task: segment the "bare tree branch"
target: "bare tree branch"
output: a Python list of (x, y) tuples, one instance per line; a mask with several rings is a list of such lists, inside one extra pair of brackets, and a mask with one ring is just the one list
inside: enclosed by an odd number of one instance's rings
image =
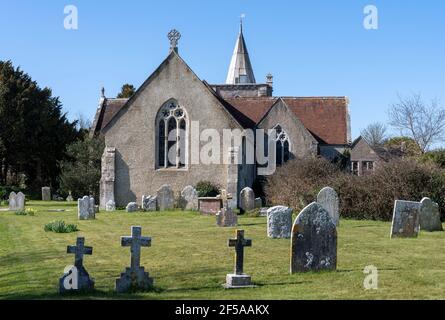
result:
[(372, 146), (378, 146), (384, 144), (387, 138), (387, 134), (386, 133), (387, 129), (385, 125), (381, 123), (377, 122), (369, 125), (363, 130), (361, 132), (361, 136)]

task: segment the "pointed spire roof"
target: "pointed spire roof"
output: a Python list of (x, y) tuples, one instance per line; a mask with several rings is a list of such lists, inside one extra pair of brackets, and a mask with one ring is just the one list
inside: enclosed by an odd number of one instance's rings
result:
[(240, 30), (238, 38), (233, 52), (232, 59), (230, 64), (226, 81), (226, 84), (252, 84), (256, 83), (252, 66), (250, 60), (245, 40), (244, 41), (242, 19), (240, 22)]

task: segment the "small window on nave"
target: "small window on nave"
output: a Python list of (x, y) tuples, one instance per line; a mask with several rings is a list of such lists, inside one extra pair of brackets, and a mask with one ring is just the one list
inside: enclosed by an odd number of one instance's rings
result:
[(170, 101), (162, 106), (158, 113), (156, 121), (157, 139), (157, 169), (168, 168), (183, 168), (186, 166), (187, 152), (187, 119), (185, 110), (174, 101)]
[(276, 165), (279, 166), (283, 165), (285, 163), (290, 160), (290, 145), (289, 138), (287, 134), (282, 128), (279, 124), (274, 128), (276, 131), (276, 139), (275, 137), (276, 145)]

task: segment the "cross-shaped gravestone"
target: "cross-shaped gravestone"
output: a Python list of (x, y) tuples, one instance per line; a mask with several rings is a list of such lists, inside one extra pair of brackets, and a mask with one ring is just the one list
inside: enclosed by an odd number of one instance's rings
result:
[(244, 230), (236, 230), (236, 239), (229, 239), (228, 244), (229, 247), (235, 247), (235, 274), (227, 274), (226, 281), (225, 288), (234, 288), (251, 287), (251, 277), (243, 273), (243, 265), (244, 251), (244, 247), (252, 247), (252, 239), (244, 239)]
[(116, 292), (123, 293), (132, 290), (148, 290), (152, 288), (153, 284), (153, 279), (149, 277), (148, 272), (145, 272), (144, 267), (140, 265), (140, 259), (141, 247), (147, 247), (151, 246), (151, 237), (142, 237), (141, 227), (137, 226), (132, 226), (132, 232), (131, 236), (121, 237), (121, 246), (126, 247), (130, 247), (131, 251), (131, 266), (125, 270), (125, 272), (121, 274), (120, 278), (116, 280)]
[(92, 255), (93, 251), (92, 247), (85, 246), (85, 238), (81, 237), (78, 237), (75, 246), (67, 246), (67, 253), (75, 255), (74, 267), (65, 270), (65, 274), (59, 281), (59, 289), (60, 293), (64, 293), (68, 291), (92, 291), (94, 288), (94, 279), (91, 278), (86, 270), (83, 265), (83, 259), (84, 255)]
[(132, 235), (129, 237), (121, 237), (121, 246), (126, 247), (131, 247), (130, 252), (131, 250), (131, 269), (135, 269), (140, 267), (140, 255), (141, 247), (151, 247), (151, 238), (147, 237), (141, 237), (141, 227), (137, 227), (133, 226), (132, 229)]
[(85, 241), (85, 237), (78, 237), (76, 242), (76, 246), (68, 246), (67, 249), (67, 253), (70, 254), (75, 254), (75, 261), (74, 265), (79, 269), (83, 266), (83, 256), (86, 255), (92, 255), (93, 248), (92, 247), (84, 246)]
[(244, 250), (244, 247), (251, 247), (252, 245), (252, 240), (250, 239), (245, 239), (244, 236), (244, 230), (237, 230), (236, 232), (237, 238), (235, 239), (229, 239), (228, 246), (231, 247), (235, 247), (235, 274), (240, 275), (244, 274), (243, 273)]
[(227, 192), (225, 189), (222, 189), (220, 194), (219, 197), (220, 198), (222, 202), (223, 208), (227, 208), (228, 206), (228, 200), (233, 199), (232, 195), (228, 193)]

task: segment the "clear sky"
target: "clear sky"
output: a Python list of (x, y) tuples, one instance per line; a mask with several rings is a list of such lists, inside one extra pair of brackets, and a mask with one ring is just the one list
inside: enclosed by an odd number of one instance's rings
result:
[[(431, 0), (420, 1), (392, 0), (388, 1), (332, 0), (285, 1), (241, 0), (208, 1), (200, 0), (138, 1), (72, 0), (0, 0), (0, 60), (10, 59), (33, 77), (40, 85), (52, 88), (54, 95), (59, 96), (71, 120), (81, 114), (93, 118), (102, 86), (106, 87), (106, 96), (114, 97), (125, 82), (139, 86), (162, 61), (168, 53), (169, 45), (166, 35), (170, 29), (176, 28), (183, 34), (179, 46), (180, 54), (201, 79), (214, 83), (224, 82), (238, 31), (240, 14), (245, 14), (244, 32), (257, 81), (263, 82), (267, 73), (274, 74), (274, 94), (282, 96), (348, 96), (350, 100), (353, 138), (368, 124), (375, 121), (387, 122), (387, 107), (397, 100), (397, 94), (422, 93), (425, 99), (438, 98), (445, 108), (445, 1)], [(379, 30), (367, 30), (363, 27), (364, 7), (373, 3), (379, 10)], [(64, 7), (71, 4), (78, 8), (78, 30), (64, 30)]]

